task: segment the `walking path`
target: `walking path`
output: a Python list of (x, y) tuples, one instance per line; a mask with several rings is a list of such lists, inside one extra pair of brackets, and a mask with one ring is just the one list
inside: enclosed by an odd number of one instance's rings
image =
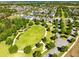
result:
[(45, 27), (45, 32), (44, 37), (46, 37), (47, 33), (47, 31)]
[[(21, 33), (22, 32), (18, 33), (14, 40), (12, 45), (14, 45), (16, 41), (16, 39)], [(43, 51), (41, 53), (45, 52), (47, 49), (46, 50), (45, 45), (42, 41), (39, 43), (43, 43)], [(45, 32), (44, 37), (46, 37), (47, 33), (46, 29), (45, 27)], [(18, 52), (23, 53), (23, 50), (18, 50)], [(26, 28), (21, 31), (23, 32), (28, 28)], [(35, 45), (32, 49), (32, 50), (36, 48), (36, 47)]]
[(14, 45), (16, 41), (17, 37), (22, 33), (18, 33), (16, 37), (14, 38), (12, 46), (13, 45)]
[[(62, 45), (66, 45), (69, 43), (67, 42), (65, 43), (63, 39), (63, 42), (61, 38), (60, 40), (60, 34), (56, 33), (56, 34), (58, 38), (58, 40), (57, 38), (55, 45), (56, 43), (56, 47), (55, 48), (50, 50), (49, 53), (59, 53), (59, 50), (58, 52), (57, 47), (64, 46)], [(27, 29), (28, 28), (26, 28), (22, 30), (22, 32), (19, 32), (16, 37), (15, 37), (12, 45), (14, 45), (18, 36)], [(75, 44), (77, 40), (73, 43), (73, 44), (68, 50), (68, 51), (64, 53), (61, 57), (64, 57), (70, 50), (74, 45)], [(40, 53), (44, 53), (47, 49), (45, 47), (45, 43), (42, 42), (42, 41), (39, 43), (43, 43), (43, 51)], [(47, 33), (47, 31), (45, 27), (45, 32), (44, 37), (46, 37)], [(23, 53), (23, 50), (18, 50), (19, 53)], [(33, 50), (37, 47), (35, 46), (31, 49)], [(44, 55), (47, 57), (49, 55)], [(66, 43), (67, 43), (67, 44), (66, 44)]]
[[(40, 43), (43, 43), (43, 51), (40, 53), (44, 53), (47, 49), (45, 47), (45, 43), (41, 41)], [(45, 32), (44, 37), (46, 37), (47, 33), (47, 31), (45, 27)]]
[(45, 47), (45, 43), (42, 42), (42, 41), (39, 43), (43, 43), (43, 51), (40, 53), (44, 53), (47, 49)]
[[(22, 30), (18, 30), (18, 34), (16, 36), (13, 41), (13, 44), (11, 45), (14, 45), (18, 36), (22, 33), (29, 28), (29, 27)], [(20, 31), (21, 31), (21, 32), (20, 33)]]
[(18, 50), (19, 53), (23, 53), (25, 51), (21, 50)]

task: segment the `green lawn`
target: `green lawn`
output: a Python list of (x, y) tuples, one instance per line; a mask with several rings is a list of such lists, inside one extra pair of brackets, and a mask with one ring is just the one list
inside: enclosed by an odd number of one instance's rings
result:
[(51, 38), (52, 34), (52, 33), (48, 31), (47, 34), (46, 38), (47, 38), (46, 44), (47, 43), (51, 42), (50, 36)]
[(16, 41), (16, 44), (21, 51), (25, 46), (31, 45), (32, 46), (34, 46), (38, 41), (39, 43), (42, 37), (43, 37), (45, 32), (44, 27), (43, 27), (39, 25), (33, 25), (32, 27), (22, 34), (19, 38), (20, 39)]
[[(39, 43), (42, 37), (43, 37), (45, 32), (44, 27), (43, 27), (39, 25), (33, 25), (33, 26), (22, 34), (19, 38), (20, 39), (16, 41), (16, 45), (17, 45), (19, 49), (23, 49), (25, 46), (30, 45), (33, 47), (38, 41)], [(18, 53), (10, 54), (8, 50), (8, 49), (10, 46), (11, 45), (7, 45), (6, 46), (5, 41), (4, 41), (0, 43), (0, 56), (3, 57), (12, 56), (16, 57), (21, 56), (19, 57), (23, 56), (21, 57), (25, 56), (29, 56), (28, 57), (33, 55), (31, 54), (36, 50), (41, 50), (41, 52), (43, 47), (38, 48), (34, 49), (34, 51), (32, 51), (32, 52), (28, 54), (22, 53), (16, 52)], [(12, 35), (11, 37), (13, 37)]]
[[(1, 42), (0, 43), (0, 57), (11, 57), (9, 56), (13, 57), (14, 55), (14, 57), (18, 56), (16, 57), (21, 56), (19, 57), (23, 56), (27, 56), (23, 53), (18, 53), (10, 54), (8, 50), (8, 49), (10, 46), (11, 45), (7, 45), (6, 46), (5, 41)], [(12, 36), (11, 35), (11, 37), (12, 37)]]
[[(6, 45), (5, 42), (7, 41), (2, 41), (4, 42), (0, 42), (0, 57), (12, 56), (11, 55), (13, 56), (13, 54), (10, 54), (8, 50), (8, 49), (10, 46), (11, 45)], [(13, 35), (9, 37), (13, 39), (15, 37)]]
[(9, 54), (8, 50), (9, 46), (4, 43), (6, 42), (1, 42), (0, 45), (0, 55), (1, 57), (8, 56), (9, 56)]

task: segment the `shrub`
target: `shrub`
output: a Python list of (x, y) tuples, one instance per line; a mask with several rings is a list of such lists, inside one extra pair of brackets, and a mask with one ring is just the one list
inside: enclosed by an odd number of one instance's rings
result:
[(37, 43), (36, 46), (37, 47), (39, 48), (42, 44), (43, 43)]
[(24, 53), (28, 54), (29, 53), (30, 53), (32, 49), (31, 46), (27, 46), (23, 49)]
[(54, 40), (58, 37), (55, 35), (49, 38), (52, 40)]
[(47, 40), (45, 36), (43, 39), (42, 37), (42, 41), (45, 43)]
[(48, 25), (46, 23), (45, 28), (48, 28)]
[(29, 26), (32, 26), (33, 24), (33, 22), (31, 20), (29, 23)]
[(72, 44), (75, 40), (73, 37), (71, 40), (71, 42)]
[(52, 42), (48, 43), (47, 43), (45, 47), (49, 50), (50, 50), (50, 49), (55, 47), (55, 44)]
[(7, 38), (6, 43), (7, 45), (11, 45), (13, 42), (14, 41), (10, 38)]
[(73, 43), (75, 40), (73, 37), (71, 40), (66, 40), (70, 43)]
[(15, 53), (18, 51), (18, 47), (15, 45), (11, 46), (9, 48), (9, 53), (12, 53), (10, 54)]
[(38, 25), (40, 24), (40, 21), (38, 20), (36, 20), (35, 24)]
[(50, 31), (50, 28), (48, 26), (47, 31)]
[(33, 53), (33, 57), (41, 57), (41, 55), (42, 55), (40, 51), (36, 51)]
[(60, 52), (64, 52), (68, 50), (68, 47), (66, 46), (61, 46), (63, 47), (58, 47), (58, 49)]

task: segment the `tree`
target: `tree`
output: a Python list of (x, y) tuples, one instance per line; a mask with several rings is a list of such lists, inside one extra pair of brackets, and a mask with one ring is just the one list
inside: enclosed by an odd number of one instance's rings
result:
[(40, 48), (38, 47), (41, 47), (42, 43), (38, 43), (37, 42), (36, 47)]
[(0, 42), (6, 40), (7, 36), (6, 32), (2, 32), (0, 35)]
[(36, 51), (33, 53), (33, 57), (41, 57), (42, 55), (40, 51)]
[(66, 34), (62, 34), (61, 37), (67, 38), (68, 36)]
[(58, 30), (56, 28), (51, 32), (54, 33), (58, 32)]
[(40, 24), (40, 21), (38, 20), (36, 20), (35, 24), (38, 25)]
[(16, 25), (12, 25), (12, 33), (16, 33), (17, 31)]
[(11, 46), (9, 48), (9, 53), (11, 53), (12, 54), (17, 52), (18, 51), (18, 47), (15, 45)]
[(60, 25), (61, 29), (61, 33), (65, 33), (65, 29), (64, 26), (65, 28), (63, 20), (61, 20)]
[(5, 19), (4, 25), (5, 23), (5, 28), (7, 29), (11, 28), (11, 21), (9, 19)]
[(11, 45), (13, 42), (14, 41), (10, 38), (7, 38), (6, 43), (7, 45)]
[(48, 25), (46, 23), (45, 28), (48, 28)]
[(42, 24), (42, 26), (46, 26), (46, 22), (42, 22), (41, 26)]
[(73, 37), (71, 40), (66, 40), (70, 43), (73, 43), (75, 40)]
[(13, 31), (13, 28), (11, 28), (5, 31), (5, 32), (7, 35), (7, 37), (12, 35)]
[(79, 27), (79, 22), (75, 21), (75, 26), (78, 27)]
[(45, 43), (47, 40), (45, 36), (43, 39), (42, 37), (42, 41)]
[(63, 34), (65, 33), (65, 29), (63, 27), (61, 30), (62, 35)]
[(70, 29), (66, 29), (66, 30), (65, 34), (68, 35), (72, 32), (71, 31)]
[(55, 35), (49, 38), (52, 40), (54, 40), (58, 37)]
[(16, 21), (14, 18), (12, 21), (12, 23), (16, 25), (17, 30), (19, 30), (22, 26), (23, 28), (23, 20), (22, 19), (18, 19), (17, 17)]
[(47, 31), (50, 31), (50, 28), (48, 26)]
[(0, 25), (0, 32), (1, 34), (4, 30), (4, 27), (1, 23)]
[(23, 23), (23, 27), (26, 28), (26, 24), (29, 23), (29, 19), (26, 19), (22, 18)]
[(12, 24), (16, 25), (16, 29), (18, 30), (23, 27), (24, 28), (25, 28), (27, 23), (29, 23), (29, 19), (20, 18), (22, 19), (18, 18), (16, 20), (14, 19), (12, 20)]
[(33, 24), (33, 22), (31, 20), (29, 23), (29, 26), (32, 26)]
[(24, 53), (28, 54), (29, 53), (30, 53), (32, 49), (31, 46), (27, 46), (23, 49)]
[(50, 43), (47, 43), (45, 47), (49, 50), (50, 50), (50, 49), (55, 47), (55, 44), (52, 42), (48, 42)]
[(75, 34), (76, 37), (78, 34), (77, 30), (74, 34)]
[(41, 22), (44, 22), (44, 19), (42, 19)]
[(63, 47), (58, 47), (58, 49), (60, 52), (64, 52), (68, 50), (68, 46), (61, 46)]

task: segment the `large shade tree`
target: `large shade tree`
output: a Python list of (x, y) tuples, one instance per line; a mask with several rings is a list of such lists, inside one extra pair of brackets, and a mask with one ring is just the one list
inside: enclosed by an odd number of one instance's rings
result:
[(31, 52), (32, 50), (31, 46), (27, 46), (23, 49), (24, 53), (26, 53), (27, 54)]
[(18, 47), (15, 45), (11, 46), (9, 48), (9, 53), (12, 53), (10, 54), (15, 53), (18, 51)]
[(11, 38), (7, 38), (6, 43), (7, 45), (11, 45), (13, 43), (13, 39)]

